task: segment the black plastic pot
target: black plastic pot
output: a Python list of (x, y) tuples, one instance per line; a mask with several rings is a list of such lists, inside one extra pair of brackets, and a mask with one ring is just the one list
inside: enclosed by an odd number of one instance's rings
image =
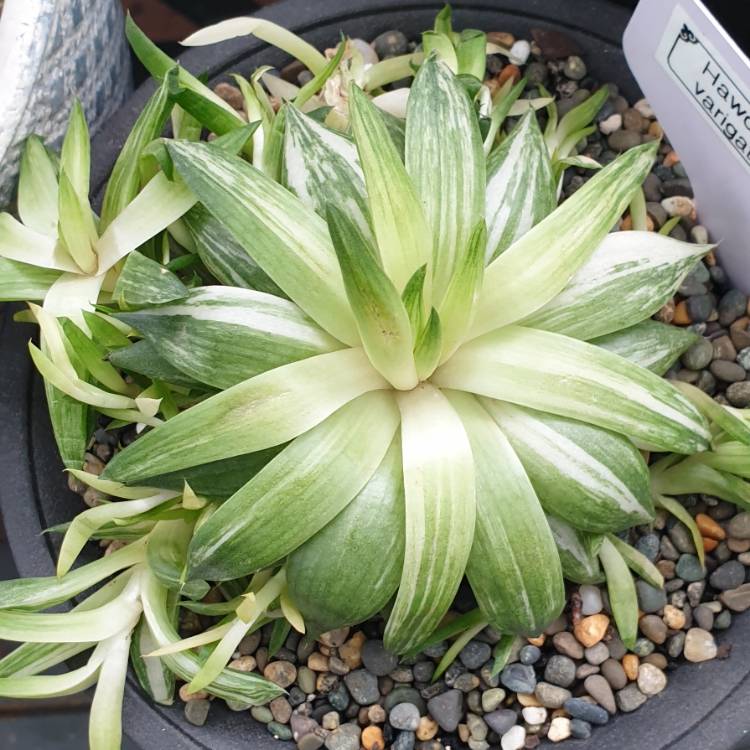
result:
[[(26, 346), (31, 328), (12, 323), (7, 305), (0, 326), (0, 360), (3, 374), (0, 395), (0, 500), (10, 543), (21, 575), (52, 575), (56, 541), (41, 530), (66, 520), (81, 508), (81, 499), (68, 490), (49, 425), (41, 382), (32, 369)], [(567, 743), (579, 750), (739, 750), (750, 727), (750, 617), (740, 616), (720, 641), (736, 645), (729, 659), (698, 665), (685, 665), (669, 675), (670, 687), (633, 714), (616, 716), (606, 727), (597, 728), (591, 740)], [(601, 80), (616, 82), (627, 97), (638, 97), (638, 90), (627, 69), (619, 44), (629, 12), (605, 0), (459, 0), (453, 2), (457, 26), (509, 31), (526, 38), (531, 27), (557, 28), (574, 38), (585, 52), (589, 69)], [(279, 749), (279, 744), (245, 712), (231, 713), (217, 700), (206, 726), (195, 729), (184, 720), (180, 701), (168, 708), (151, 704), (131, 677), (127, 688), (124, 725), (126, 733), (148, 750), (249, 750)], [(258, 14), (295, 30), (319, 48), (336, 43), (340, 29), (352, 36), (370, 39), (394, 27), (411, 36), (430, 26), (442, 0), (320, 0), (309, 2), (289, 0)], [(191, 50), (182, 56), (182, 63), (193, 72), (206, 71), (215, 82), (230, 71), (248, 72), (261, 63), (284, 65), (284, 56), (256, 40), (237, 39), (217, 46)], [(92, 185), (99, 191), (127, 132), (154, 86), (143, 85), (94, 142)]]

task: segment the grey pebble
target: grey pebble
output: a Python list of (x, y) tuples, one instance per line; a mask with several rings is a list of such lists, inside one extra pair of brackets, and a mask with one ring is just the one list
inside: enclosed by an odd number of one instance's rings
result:
[(689, 604), (693, 607), (697, 607), (702, 599), (706, 586), (705, 580), (697, 581), (688, 585), (686, 591)]
[(573, 659), (582, 659), (584, 655), (584, 649), (582, 645), (570, 631), (564, 631), (554, 634), (552, 641), (553, 645), (558, 652)]
[[(728, 386), (726, 393), (727, 400), (734, 406), (738, 408), (745, 408), (750, 406), (750, 381), (745, 380), (741, 382), (735, 382)], [(747, 359), (750, 360), (750, 355)]]
[[(573, 660), (566, 656), (557, 654), (550, 658), (545, 668), (544, 677), (545, 681), (566, 688), (570, 686), (575, 679), (576, 671), (576, 666)], [(528, 689), (519, 692), (531, 692)]]
[(392, 750), (414, 750), (416, 738), (414, 731), (400, 731), (392, 745)]
[(541, 657), (541, 650), (536, 646), (529, 644), (522, 648), (519, 653), (519, 658), (522, 664), (527, 665), (534, 665)]
[(715, 617), (714, 624), (714, 630), (724, 630), (730, 627), (732, 621), (732, 617), (731, 612), (727, 609), (725, 609)]
[(720, 380), (730, 383), (737, 383), (744, 380), (747, 374), (743, 368), (737, 363), (726, 360), (714, 360), (711, 364), (710, 369), (712, 374)]
[(636, 549), (637, 549), (652, 562), (655, 562), (658, 557), (660, 549), (660, 536), (654, 533), (648, 533), (639, 538), (636, 543)]
[(673, 561), (677, 561), (679, 557), (679, 552), (670, 538), (671, 537), (665, 535), (661, 537), (660, 546), (660, 553), (663, 559)]
[(356, 724), (347, 723), (342, 725), (330, 733), (325, 740), (325, 747), (329, 750), (359, 750), (361, 730)]
[(564, 703), (564, 709), (572, 716), (594, 724), (602, 725), (607, 723), (610, 717), (608, 711), (598, 705), (589, 702), (580, 698), (572, 698)]
[(564, 704), (572, 695), (570, 691), (562, 687), (546, 682), (539, 682), (536, 686), (534, 693), (536, 697), (545, 708), (554, 709), (561, 708)]
[(730, 537), (738, 539), (750, 539), (750, 513), (746, 512), (742, 512), (733, 517), (728, 524), (727, 531)]
[(386, 649), (381, 640), (370, 639), (363, 644), (361, 654), (362, 662), (365, 668), (374, 675), (379, 677), (388, 675), (391, 672), (398, 666), (398, 657)]
[(416, 731), (419, 724), (420, 714), (416, 706), (410, 703), (400, 703), (393, 707), (390, 712), (388, 718), (389, 722), (393, 728), (401, 730), (412, 731)]
[(708, 631), (712, 630), (714, 625), (714, 614), (708, 606), (701, 605), (693, 611), (693, 617), (698, 627)]
[(637, 580), (636, 585), (639, 606), (644, 613), (653, 613), (663, 608), (667, 603), (667, 599), (665, 591), (654, 587), (642, 580)]
[(250, 713), (255, 720), (261, 723), (266, 724), (273, 721), (273, 714), (267, 706), (256, 706), (250, 709)]
[(409, 44), (408, 40), (402, 31), (394, 29), (385, 32), (377, 36), (371, 43), (374, 50), (380, 60), (408, 53)]
[(459, 659), (467, 669), (478, 669), (491, 658), (491, 648), (489, 644), (474, 640), (472, 640), (464, 646), (459, 655)]
[(676, 568), (676, 575), (683, 580), (689, 582), (696, 582), (705, 578), (705, 571), (701, 565), (698, 557), (692, 554), (682, 554), (678, 560)]
[[(686, 526), (680, 522), (676, 522), (668, 531), (669, 537), (675, 548), (681, 553), (695, 554), (696, 550), (690, 532)], [(675, 557), (670, 559), (678, 559)]]
[(491, 730), (499, 735), (505, 734), (509, 729), (515, 725), (518, 717), (516, 713), (509, 709), (499, 709), (483, 716), (485, 722)]
[(620, 660), (624, 657), (627, 652), (625, 645), (619, 637), (614, 636), (607, 644), (610, 655), (613, 659)]
[(612, 687), (605, 677), (601, 675), (590, 675), (584, 682), (584, 687), (590, 696), (601, 706), (612, 715), (616, 712), (616, 704)]
[(709, 582), (712, 587), (720, 591), (725, 591), (737, 588), (745, 582), (745, 567), (738, 560), (730, 560), (717, 568), (709, 577)]
[(205, 724), (207, 719), (210, 708), (210, 701), (207, 699), (194, 699), (185, 703), (184, 710), (184, 714), (187, 721), (194, 726), (201, 726)]
[(406, 686), (399, 686), (390, 691), (386, 697), (384, 704), (386, 711), (390, 711), (395, 706), (400, 703), (411, 703), (416, 706), (422, 716), (426, 711), (426, 706), (425, 701), (419, 691), (414, 688)]
[(536, 685), (536, 675), (532, 666), (515, 663), (507, 666), (501, 672), (500, 679), (503, 685), (508, 689), (514, 692), (527, 694), (533, 692)]
[(349, 673), (344, 677), (344, 681), (353, 699), (359, 704), (363, 706), (370, 705), (378, 701), (380, 694), (377, 678), (367, 670), (361, 669)]
[(608, 136), (607, 143), (612, 150), (618, 152), (622, 152), (641, 144), (641, 137), (640, 133), (630, 130), (621, 129), (614, 132)]
[[(463, 699), (462, 693), (457, 690), (453, 689), (430, 699), (427, 704), (427, 709), (432, 717), (444, 731), (449, 732), (455, 731), (462, 717)], [(487, 718), (487, 714), (484, 720), (489, 724)]]
[(713, 358), (713, 346), (711, 342), (705, 338), (701, 338), (694, 344), (682, 355), (681, 360), (682, 364), (687, 368), (691, 370), (697, 371), (709, 366)]
[(292, 730), (287, 726), (275, 721), (271, 721), (266, 726), (267, 731), (276, 739), (283, 741), (288, 741), (292, 739)]
[(570, 723), (571, 737), (578, 739), (587, 739), (591, 737), (592, 732), (592, 728), (590, 723), (581, 719), (573, 718)]
[(574, 55), (567, 58), (563, 68), (563, 72), (565, 76), (573, 80), (581, 80), (587, 75), (587, 68), (583, 60), (578, 55)]
[(676, 659), (682, 654), (686, 637), (686, 633), (683, 631), (679, 631), (675, 635), (671, 636), (667, 642), (667, 652), (670, 657)]
[(719, 315), (719, 322), (722, 326), (727, 327), (737, 319), (743, 316), (747, 308), (747, 297), (736, 289), (732, 289), (724, 294), (719, 301), (717, 308)]
[(614, 659), (610, 659), (602, 664), (601, 669), (602, 674), (612, 688), (616, 690), (622, 689), (627, 683), (627, 677), (623, 668), (619, 661)]
[(648, 656), (654, 652), (655, 644), (650, 640), (646, 638), (638, 638), (635, 643), (632, 650), (635, 654), (642, 658)]
[(589, 648), (585, 649), (584, 654), (586, 660), (591, 665), (599, 666), (611, 656), (608, 648), (604, 642), (600, 642)]
[(631, 683), (624, 688), (616, 693), (616, 702), (618, 707), (622, 712), (627, 713), (634, 711), (646, 702), (647, 698), (638, 688), (635, 683)]
[(431, 680), (435, 670), (435, 665), (429, 661), (420, 661), (415, 664), (412, 669), (415, 681), (420, 682), (428, 682)]

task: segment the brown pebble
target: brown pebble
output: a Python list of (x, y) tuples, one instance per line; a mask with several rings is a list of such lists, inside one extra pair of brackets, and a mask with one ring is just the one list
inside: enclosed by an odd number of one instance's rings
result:
[(574, 633), (579, 642), (588, 648), (601, 641), (607, 631), (610, 622), (609, 617), (603, 614), (595, 614), (582, 619), (574, 626)]
[(282, 724), (288, 723), (292, 714), (292, 708), (287, 699), (283, 696), (279, 696), (269, 703), (269, 708), (271, 711), (275, 721)]
[(656, 138), (662, 138), (664, 133), (663, 129), (661, 125), (658, 121), (652, 121), (648, 127), (648, 134)]
[(674, 316), (672, 322), (676, 325), (682, 325), (680, 326), (690, 325), (691, 321), (688, 311), (686, 302), (683, 300), (676, 305), (674, 311)]
[(512, 47), (512, 46), (516, 40), (515, 37), (512, 33), (500, 31), (501, 32), (487, 32), (487, 42), (508, 48)]
[(675, 577), (675, 573), (676, 565), (674, 561), (664, 559), (657, 562), (656, 566), (659, 571), (665, 579), (665, 580), (669, 580)]
[(183, 684), (179, 690), (179, 697), (183, 702), (187, 702), (197, 700), (204, 700), (209, 698), (209, 694), (203, 691), (188, 692), (188, 684)]
[(385, 722), (386, 718), (386, 714), (385, 710), (380, 704), (374, 704), (366, 708), (367, 713), (367, 717), (370, 722), (376, 724)]
[(668, 167), (673, 167), (676, 163), (680, 162), (680, 158), (674, 150), (670, 150), (666, 155), (663, 161), (663, 166)]
[(349, 673), (350, 669), (346, 663), (341, 659), (335, 655), (331, 655), (328, 660), (329, 666), (329, 670), (333, 673), (337, 675), (341, 676), (345, 675)]
[(543, 646), (546, 640), (546, 636), (543, 632), (540, 636), (527, 638), (528, 643), (535, 646), (539, 647)]
[(639, 657), (634, 654), (626, 654), (622, 660), (622, 665), (628, 680), (633, 681), (637, 679), (638, 669), (640, 662)]
[(438, 731), (438, 724), (431, 718), (427, 716), (422, 716), (415, 734), (420, 741), (427, 741), (433, 739), (436, 735)]
[(339, 656), (349, 668), (351, 670), (357, 669), (362, 665), (361, 655), (362, 647), (366, 639), (366, 637), (363, 632), (357, 631), (343, 644), (339, 648)]
[(337, 648), (344, 644), (349, 634), (350, 628), (348, 627), (343, 627), (322, 634), (316, 639), (323, 645), (330, 648)]
[(662, 670), (666, 669), (668, 662), (667, 658), (663, 654), (656, 652), (654, 652), (643, 658), (644, 662), (652, 665)]
[(680, 630), (686, 625), (686, 617), (684, 612), (681, 609), (669, 604), (664, 607), (663, 614), (663, 620), (667, 628), (674, 630)]
[(714, 539), (703, 537), (701, 537), (703, 546), (705, 552), (712, 552), (718, 546), (719, 542)]
[(563, 631), (554, 635), (552, 640), (555, 648), (558, 652), (574, 659), (582, 659), (584, 655), (584, 649), (573, 634), (567, 631)]
[(750, 539), (738, 539), (730, 537), (727, 541), (727, 546), (729, 550), (737, 554), (741, 554), (750, 551)]
[(361, 737), (361, 743), (365, 750), (384, 750), (385, 744), (382, 729), (377, 726), (371, 725), (363, 730)]
[(516, 696), (519, 703), (524, 707), (541, 707), (542, 705), (534, 694), (522, 694), (520, 693)]
[(552, 29), (532, 28), (530, 33), (534, 41), (539, 47), (544, 57), (554, 60), (568, 57), (572, 55), (579, 55), (581, 52), (579, 45), (569, 36), (563, 32)]
[(609, 659), (601, 665), (602, 674), (613, 689), (618, 690), (624, 688), (628, 681), (627, 677), (620, 662), (614, 659)]
[(337, 676), (330, 673), (319, 673), (316, 679), (316, 692), (324, 695), (329, 693), (337, 687), (339, 683), (339, 679)]
[(228, 663), (228, 668), (243, 672), (252, 672), (256, 667), (256, 659), (250, 655), (245, 655)]
[(318, 652), (314, 652), (308, 657), (307, 664), (308, 668), (316, 672), (329, 672), (329, 660), (327, 656), (325, 656)]
[(673, 300), (669, 300), (655, 315), (655, 319), (666, 324), (672, 323), (675, 315), (675, 304)]
[(295, 682), (297, 671), (295, 666), (290, 662), (282, 660), (268, 663), (263, 671), (264, 677), (280, 687), (285, 688), (289, 687)]
[(229, 83), (221, 82), (214, 87), (214, 92), (222, 99), (235, 109), (241, 111), (244, 107), (244, 98), (239, 88)]

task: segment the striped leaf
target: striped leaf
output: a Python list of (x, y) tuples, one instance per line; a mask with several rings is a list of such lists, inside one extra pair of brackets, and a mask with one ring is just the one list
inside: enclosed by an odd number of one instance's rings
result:
[(557, 547), (564, 577), (576, 583), (598, 583), (603, 581), (604, 577), (599, 562), (598, 554), (604, 536), (588, 534), (577, 529), (561, 519), (549, 514), (547, 520)]
[(717, 446), (712, 451), (701, 454), (698, 460), (713, 468), (723, 472), (734, 474), (750, 480), (750, 446), (738, 442), (730, 441)]
[(469, 394), (452, 391), (445, 394), (459, 415), (469, 438), (473, 455), (476, 477), (476, 527), (466, 572), (477, 602), (491, 624), (503, 633), (538, 634), (561, 612), (565, 602), (562, 574), (554, 540), (531, 482), (506, 436), (476, 398)]
[(210, 273), (223, 285), (252, 289), (279, 296), (285, 296), (281, 290), (259, 266), (220, 221), (213, 216), (202, 204), (198, 203), (181, 218), (195, 245), (195, 250)]
[(251, 378), (196, 405), (143, 436), (115, 456), (106, 467), (103, 477), (131, 484), (150, 477), (221, 459), (253, 452), (281, 444), (312, 428), (349, 401), (369, 391), (387, 388), (387, 383), (372, 367), (362, 349), (347, 349), (302, 360)]
[(162, 705), (172, 705), (174, 701), (175, 686), (175, 676), (164, 664), (161, 659), (147, 659), (143, 657), (157, 648), (157, 644), (145, 618), (141, 618), (133, 633), (130, 656), (130, 660), (135, 674), (141, 687), (152, 700)]
[(41, 139), (35, 135), (30, 135), (26, 140), (21, 157), (18, 186), (17, 206), (19, 216), (24, 225), (33, 230), (52, 237), (57, 236), (58, 210), (58, 186), (56, 169)]
[(618, 551), (632, 572), (639, 576), (650, 585), (656, 588), (662, 588), (664, 584), (664, 580), (663, 576), (657, 567), (641, 552), (613, 534), (607, 534), (607, 538)]
[(147, 557), (149, 568), (164, 586), (190, 599), (203, 599), (211, 588), (206, 582), (199, 580), (186, 582), (183, 575), (186, 567), (188, 546), (192, 537), (194, 524), (192, 520), (177, 519), (173, 520), (162, 520), (156, 523), (148, 538)]
[[(484, 190), (486, 182), (484, 153), (476, 114), (464, 87), (448, 67), (433, 55), (428, 57), (419, 69), (410, 91), (406, 122), (406, 169), (420, 199), (433, 238), (433, 285), (436, 301), (441, 301), (455, 269), (467, 251), (472, 233), (484, 212)], [(405, 205), (402, 210), (409, 216)]]
[(50, 287), (60, 275), (59, 271), (44, 268), (0, 257), (0, 301), (42, 301)]
[(47, 675), (15, 676), (0, 678), (0, 696), (8, 698), (50, 698), (71, 695), (82, 691), (96, 684), (101, 666), (101, 659), (92, 657), (84, 666), (61, 674)]
[(133, 252), (128, 256), (115, 284), (113, 295), (123, 309), (130, 309), (170, 302), (188, 297), (189, 289), (180, 281), (178, 277), (160, 264), (138, 252)]
[(289, 107), (286, 116), (286, 130), (284, 144), (284, 159), (283, 182), (302, 202), (324, 218), (328, 204), (333, 204), (345, 213), (368, 239), (372, 238), (364, 179), (354, 143), (320, 124), (294, 107)]
[(716, 425), (734, 440), (750, 445), (750, 421), (743, 419), (745, 411), (720, 404), (700, 389), (690, 384), (674, 380), (674, 384), (704, 417), (711, 423)]
[(414, 390), (397, 394), (402, 421), (401, 431), (405, 496), (405, 559), (398, 593), (385, 630), (384, 641), (388, 649), (399, 654), (408, 651), (426, 639), (439, 623), (451, 604), (463, 576), (474, 533), (475, 507), (474, 467), (470, 444), (460, 419), (444, 395), (426, 382)]
[(439, 386), (463, 390), (593, 424), (628, 436), (640, 446), (679, 453), (692, 453), (707, 447), (708, 434), (704, 420), (686, 398), (658, 376), (600, 348), (560, 335), (517, 326), (508, 326), (463, 345), (451, 359), (436, 371), (432, 381)]
[(75, 273), (80, 273), (80, 269), (62, 244), (57, 241), (57, 237), (48, 236), (23, 225), (8, 213), (0, 213), (0, 257), (38, 267), (46, 268)]
[(640, 322), (658, 311), (674, 294), (684, 278), (711, 246), (684, 242), (652, 232), (624, 231), (607, 235), (588, 260), (558, 295), (524, 321), (524, 325), (551, 331), (587, 340), (620, 330)]
[(650, 143), (629, 150), (598, 173), (553, 212), (526, 233), (487, 267), (482, 295), (472, 332), (475, 336), (528, 317), (559, 294), (602, 241), (628, 204), (650, 169), (657, 145)]
[(192, 379), (223, 390), (261, 373), (289, 363), (341, 348), (341, 344), (317, 326), (292, 302), (256, 291), (215, 286), (200, 288), (189, 292), (186, 299), (178, 303), (146, 308), (136, 312), (123, 313), (116, 316), (141, 333), (161, 358)]
[(635, 586), (627, 564), (620, 553), (608, 538), (604, 538), (599, 554), (606, 578), (610, 604), (620, 637), (628, 649), (634, 648), (637, 635), (639, 610)]
[(173, 142), (169, 147), (175, 166), (190, 187), (208, 209), (234, 236), (260, 266), (302, 309), (335, 337), (349, 344), (355, 343), (358, 339), (352, 315), (347, 302), (340, 271), (323, 220), (282, 187), (239, 158), (215, 151), (205, 144)]
[(499, 147), (492, 152), (488, 160), (485, 202), (485, 215), (488, 227), (488, 239), (486, 251), (486, 262), (492, 261), (554, 210), (557, 204), (556, 188), (548, 151), (540, 130), (535, 112), (531, 109)]
[(369, 210), (383, 267), (396, 288), (401, 291), (416, 270), (432, 258), (431, 235), (414, 186), (389, 135), (385, 120), (376, 107), (356, 85), (351, 85), (349, 102), (352, 128), (367, 189)]
[(136, 342), (131, 345), (117, 349), (109, 353), (108, 357), (111, 364), (120, 369), (145, 376), (150, 380), (158, 380), (175, 385), (184, 386), (190, 388), (200, 384), (186, 375), (172, 365), (165, 359), (159, 355), (157, 351), (146, 339)]
[(597, 533), (620, 530), (652, 521), (654, 512), (650, 491), (648, 468), (638, 449), (626, 438), (613, 432), (578, 421), (515, 406), (506, 402), (484, 400), (485, 406), (507, 437), (520, 459), (546, 511), (555, 515), (584, 530)]
[(190, 545), (188, 580), (199, 579), (220, 580), (233, 579), (269, 566), (289, 554), (336, 517), (367, 483), (385, 456), (398, 424), (398, 412), (390, 393), (370, 393), (358, 398), (294, 441), (214, 513), (197, 530)]
[(413, 353), (413, 340), (409, 316), (396, 288), (378, 262), (375, 250), (355, 222), (331, 203), (327, 211), (329, 232), (337, 255), (348, 299), (355, 318), (362, 345), (374, 367), (398, 389), (412, 389), (418, 382)]
[(659, 375), (663, 375), (676, 362), (678, 358), (701, 337), (689, 330), (651, 320), (645, 320), (640, 323), (617, 332), (591, 339), (591, 343), (616, 354)]
[(398, 587), (404, 556), (404, 499), (400, 440), (395, 439), (377, 470), (356, 497), (327, 525), (292, 553), (287, 561), (287, 578), (291, 597), (312, 632), (321, 632), (365, 621), (384, 608)]

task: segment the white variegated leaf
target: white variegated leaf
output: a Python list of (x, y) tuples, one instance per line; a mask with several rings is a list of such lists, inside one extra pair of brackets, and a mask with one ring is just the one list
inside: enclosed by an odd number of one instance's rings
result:
[(57, 240), (57, 236), (50, 236), (26, 227), (7, 213), (0, 213), (0, 257), (40, 267), (75, 273), (81, 273), (80, 269), (65, 249)]

